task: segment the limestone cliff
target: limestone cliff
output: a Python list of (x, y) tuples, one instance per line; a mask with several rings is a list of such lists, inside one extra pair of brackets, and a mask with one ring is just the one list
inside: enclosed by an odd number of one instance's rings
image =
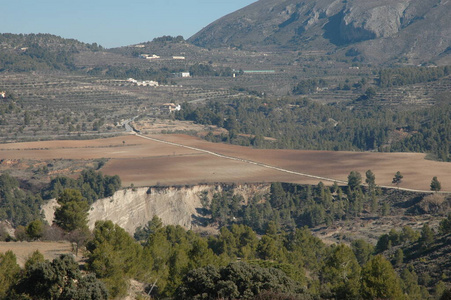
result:
[(451, 1), (446, 0), (304, 0), (261, 0), (221, 18), (206, 27), (191, 37), (189, 41), (199, 46), (206, 47), (241, 46), (245, 48), (264, 47), (299, 50), (321, 50), (330, 52), (345, 51), (349, 48), (357, 49), (365, 60), (377, 62), (386, 62), (403, 59), (415, 64), (435, 59), (437, 61), (451, 54)]

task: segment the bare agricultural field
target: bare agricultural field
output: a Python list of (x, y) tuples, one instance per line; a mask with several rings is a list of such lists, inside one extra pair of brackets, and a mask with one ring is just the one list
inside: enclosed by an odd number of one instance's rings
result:
[(285, 182), (315, 184), (322, 180), (325, 184), (331, 184), (335, 181), (346, 182), (349, 172), (354, 170), (360, 172), (364, 178), (365, 171), (370, 169), (375, 173), (377, 184), (390, 187), (394, 175), (398, 170), (405, 176), (399, 188), (428, 191), (432, 177), (437, 176), (442, 185), (442, 190), (451, 192), (451, 165), (447, 163), (424, 160), (424, 154), (406, 153), (335, 152), (327, 151), (277, 150), (263, 150), (224, 144), (211, 143), (192, 136), (172, 134), (147, 136), (129, 135), (95, 140), (59, 141), (51, 141), (5, 144), (0, 144), (0, 158), (5, 159), (32, 159), (36, 160), (63, 159), (92, 159), (105, 158), (109, 160), (101, 170), (108, 175), (120, 175), (124, 185), (146, 186), (161, 185), (182, 185), (219, 182)]
[[(37, 250), (43, 255), (45, 259), (52, 260), (58, 257), (63, 254), (71, 254), (72, 246), (70, 242), (0, 242), (0, 253), (4, 253), (9, 250), (13, 252), (16, 256), (18, 264), (23, 267), (27, 259)], [(74, 259), (78, 261), (78, 257)]]

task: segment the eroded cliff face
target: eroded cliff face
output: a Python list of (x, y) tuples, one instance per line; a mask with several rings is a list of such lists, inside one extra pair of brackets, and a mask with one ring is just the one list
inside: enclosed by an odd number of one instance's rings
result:
[(269, 192), (269, 184), (236, 185), (228, 186), (217, 184), (219, 185), (201, 185), (185, 187), (158, 187), (146, 188), (126, 189), (118, 191), (111, 197), (97, 200), (90, 208), (88, 226), (93, 229), (96, 221), (101, 220), (110, 220), (123, 228), (132, 235), (138, 226), (144, 226), (155, 215), (161, 218), (164, 225), (180, 225), (188, 229), (195, 229), (199, 224), (198, 219), (204, 217), (200, 214), (202, 207), (201, 200), (201, 195), (206, 194), (210, 199), (215, 192), (219, 192), (225, 189), (232, 189), (234, 194), (242, 195), (245, 201), (257, 194), (265, 194)]

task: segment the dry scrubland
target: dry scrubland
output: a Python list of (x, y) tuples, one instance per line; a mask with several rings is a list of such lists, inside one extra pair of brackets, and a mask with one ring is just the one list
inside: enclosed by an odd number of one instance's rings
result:
[[(442, 184), (442, 191), (451, 191), (451, 175), (449, 163), (424, 160), (424, 154), (406, 153), (377, 153), (282, 150), (260, 150), (232, 145), (211, 143), (186, 135), (167, 134), (167, 135), (150, 135), (160, 141), (150, 140), (134, 135), (129, 135), (95, 140), (73, 141), (50, 141), (4, 144), (0, 145), (0, 155), (2, 159), (31, 159), (38, 160), (63, 159), (86, 160), (104, 158), (109, 160), (101, 170), (107, 175), (120, 175), (124, 186), (132, 184), (136, 186), (175, 185), (220, 182), (274, 182), (278, 181), (309, 184), (317, 184), (320, 179), (290, 173), (266, 167), (262, 164), (311, 175), (329, 178), (330, 182), (322, 178), (323, 183), (330, 184), (335, 180), (345, 182), (350, 171), (355, 170), (364, 174), (369, 168), (376, 174), (377, 184), (384, 186), (393, 186), (391, 182), (395, 172), (399, 171), (405, 176), (400, 188), (428, 191), (432, 177), (436, 175)], [(230, 158), (220, 157), (204, 151), (210, 151)], [(161, 141), (168, 141), (179, 145), (168, 144)], [(230, 159), (232, 157), (242, 160)]]

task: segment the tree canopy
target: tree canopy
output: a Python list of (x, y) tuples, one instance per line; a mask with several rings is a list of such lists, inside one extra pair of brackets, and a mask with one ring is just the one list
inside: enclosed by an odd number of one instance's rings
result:
[(87, 228), (87, 221), (89, 206), (87, 200), (83, 198), (81, 193), (79, 190), (71, 189), (65, 189), (58, 198), (58, 203), (61, 205), (55, 211), (54, 223), (61, 228), (66, 231), (73, 231), (77, 229), (83, 229)]

